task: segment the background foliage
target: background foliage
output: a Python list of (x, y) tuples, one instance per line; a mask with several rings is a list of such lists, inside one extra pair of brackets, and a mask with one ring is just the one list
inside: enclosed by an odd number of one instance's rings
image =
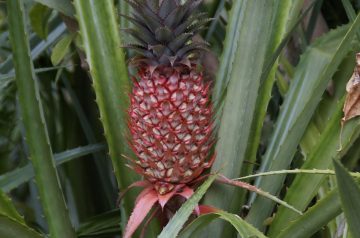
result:
[[(204, 0), (201, 7), (214, 19), (200, 36), (211, 44), (211, 52), (202, 54), (202, 61), (208, 76), (214, 83), (212, 99), (216, 109), (215, 122), (217, 126), (216, 161), (211, 172), (220, 172), (230, 178), (249, 182), (301, 211), (303, 215), (249, 191), (216, 183), (213, 176), (202, 185), (191, 199), (187, 201), (164, 229), (154, 220), (146, 231), (146, 237), (308, 237), (357, 237), (360, 232), (360, 201), (359, 174), (355, 172), (360, 170), (360, 118), (352, 119), (341, 128), (342, 110), (346, 95), (346, 85), (354, 70), (356, 53), (360, 50), (360, 18), (357, 14), (360, 7), (359, 0), (234, 0)], [(133, 53), (124, 51), (120, 45), (129, 38), (120, 29), (130, 25), (120, 14), (129, 14), (129, 7), (125, 0), (7, 0), (0, 3), (0, 237), (45, 237), (49, 233), (53, 237), (120, 237), (132, 208), (138, 189), (128, 193), (117, 208), (117, 194), (138, 178), (126, 165), (124, 156), (133, 156), (126, 142), (128, 94), (131, 85), (125, 60)], [(214, 206), (222, 210), (196, 218), (190, 214), (199, 200), (203, 204)], [(262, 176), (244, 177), (262, 172), (269, 172)]]

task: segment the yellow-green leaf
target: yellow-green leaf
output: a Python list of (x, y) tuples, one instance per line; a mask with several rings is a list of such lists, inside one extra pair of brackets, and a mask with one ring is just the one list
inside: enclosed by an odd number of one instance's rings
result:
[(2, 191), (0, 189), (0, 215), (3, 215), (8, 217), (16, 221), (25, 225), (24, 219), (22, 217), (17, 211), (15, 207), (8, 196)]
[(49, 18), (51, 14), (51, 10), (47, 7), (44, 5), (37, 3), (31, 9), (29, 13), (30, 21), (31, 26), (33, 30), (40, 38), (45, 39), (46, 39), (48, 35), (49, 25)]
[(69, 51), (69, 48), (74, 37), (74, 35), (65, 35), (55, 46), (53, 49), (51, 56), (51, 61), (54, 66), (59, 64), (62, 61)]

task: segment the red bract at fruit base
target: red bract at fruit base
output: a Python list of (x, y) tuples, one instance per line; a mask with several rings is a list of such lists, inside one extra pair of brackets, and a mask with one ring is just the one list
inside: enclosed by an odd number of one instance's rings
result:
[[(213, 110), (210, 98), (210, 84), (205, 82), (203, 69), (199, 62), (198, 57), (200, 52), (208, 49), (208, 43), (195, 41), (192, 38), (207, 25), (210, 20), (205, 13), (196, 12), (196, 8), (200, 5), (201, 0), (188, 0), (183, 3), (179, 0), (126, 0), (133, 10), (132, 16), (123, 16), (134, 25), (134, 29), (122, 29), (135, 39), (137, 43), (124, 45), (138, 53), (129, 61), (131, 65), (136, 68), (136, 73), (133, 77), (133, 86), (129, 111), (130, 144), (137, 157), (135, 161), (131, 160), (130, 167), (143, 176), (146, 180), (137, 182), (129, 187), (139, 186), (144, 188), (135, 202), (135, 207), (126, 227), (124, 238), (130, 238), (135, 231), (153, 207), (158, 206), (155, 211), (159, 211), (166, 222), (177, 207), (194, 193), (193, 189), (196, 184), (200, 182), (204, 171), (212, 166), (215, 155), (210, 153), (214, 143), (213, 128)], [(222, 176), (218, 181), (237, 186), (245, 187), (253, 191), (259, 191), (254, 187), (244, 183), (229, 180)]]

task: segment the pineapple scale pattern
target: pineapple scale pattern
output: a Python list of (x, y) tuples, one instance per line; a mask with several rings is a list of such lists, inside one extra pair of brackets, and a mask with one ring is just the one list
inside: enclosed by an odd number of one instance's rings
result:
[(131, 133), (131, 145), (138, 158), (137, 165), (137, 170), (149, 180), (160, 194), (165, 194), (171, 191), (178, 184), (185, 184), (191, 182), (201, 174), (205, 168), (210, 167), (210, 162), (206, 162), (212, 143), (212, 109), (209, 100), (209, 84), (204, 83), (202, 73), (196, 72), (194, 64), (190, 68), (186, 66), (172, 67), (159, 67), (153, 73), (148, 65), (143, 67), (138, 72), (139, 80), (134, 79), (134, 85), (131, 97), (131, 106), (129, 110), (129, 125)]

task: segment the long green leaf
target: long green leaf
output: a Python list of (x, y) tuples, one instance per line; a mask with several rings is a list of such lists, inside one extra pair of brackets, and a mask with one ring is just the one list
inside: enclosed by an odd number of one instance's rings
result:
[[(217, 171), (220, 169), (225, 176), (231, 178), (239, 176), (250, 134), (250, 126), (253, 119), (257, 95), (256, 93), (260, 86), (260, 79), (269, 40), (271, 19), (274, 1), (264, 1), (260, 0), (248, 1), (238, 0), (240, 1), (234, 1), (230, 15), (222, 60), (214, 91), (215, 104), (220, 104), (219, 100), (225, 88), (227, 88), (227, 93), (223, 105), (223, 109), (220, 116), (220, 126), (218, 135), (219, 139), (216, 148), (217, 157), (214, 165), (211, 171)], [(209, 204), (228, 211), (234, 197), (235, 188), (227, 187), (214, 186), (205, 197), (205, 203)], [(222, 227), (210, 227), (204, 235), (215, 237), (221, 236)], [(237, 208), (241, 205), (237, 203)], [(257, 16), (262, 16), (261, 19)]]
[[(115, 16), (113, 1), (109, 0), (104, 0), (100, 1), (96, 0), (74, 0), (78, 20), (80, 25), (80, 33), (82, 37), (88, 63), (90, 67), (90, 72), (93, 79), (93, 83), (97, 99), (96, 100), (100, 110), (101, 118), (109, 148), (112, 161), (119, 188), (124, 189), (135, 180), (134, 172), (125, 166), (124, 154), (128, 154), (127, 137), (127, 129), (126, 112), (129, 102), (128, 94), (130, 85), (129, 84), (127, 69), (122, 49)], [(123, 199), (127, 213), (125, 217), (129, 216), (135, 196), (131, 193)]]
[[(60, 69), (63, 69), (68, 67), (72, 65), (65, 65), (63, 66), (58, 66), (50, 67), (40, 68), (34, 69), (34, 71), (36, 74), (52, 71)], [(15, 78), (15, 72), (11, 72), (13, 73), (3, 74), (1, 74), (0, 79), (0, 81), (3, 80)]]
[[(304, 1), (302, 0), (298, 0), (294, 1), (276, 1), (276, 10), (273, 16), (273, 22), (274, 28), (271, 37), (271, 41), (266, 56), (266, 62), (264, 65), (261, 78), (262, 83), (259, 90), (253, 121), (251, 127), (251, 133), (245, 157), (249, 165), (244, 165), (242, 175), (252, 174), (253, 166), (256, 162), (258, 149), (265, 118), (269, 102), (271, 98), (276, 73), (278, 66), (277, 58), (279, 57), (280, 53), (285, 46), (293, 32), (302, 20), (311, 7), (298, 19), (294, 26), (287, 25), (293, 20), (291, 19), (296, 18), (301, 8), (295, 8), (299, 3)], [(285, 32), (287, 32), (285, 37)]]
[(159, 238), (161, 238), (176, 237), (179, 233), (181, 229), (184, 225), (195, 208), (196, 207), (203, 196), (214, 181), (217, 176), (218, 175), (211, 175), (196, 191), (190, 198), (189, 200), (184, 203), (165, 227), (162, 231), (158, 237)]
[(330, 221), (332, 220), (341, 213), (341, 208), (340, 201), (337, 190), (334, 190), (325, 196), (323, 199), (319, 201), (312, 207), (302, 216), (295, 220), (291, 222), (287, 222), (288, 225), (280, 232), (276, 234), (270, 235), (270, 237), (279, 238), (305, 238), (310, 237), (319, 230)]
[[(340, 29), (318, 40), (310, 49), (315, 48), (316, 50), (309, 52), (315, 61), (317, 56), (316, 64), (303, 60), (299, 64), (298, 69), (306, 69), (305, 71), (301, 71), (297, 74), (285, 99), (278, 121), (268, 148), (264, 157), (262, 160), (261, 171), (266, 171), (286, 169), (292, 161), (292, 158), (310, 120), (332, 75), (336, 72), (338, 66), (349, 51), (351, 47), (351, 42), (360, 24), (360, 17), (358, 16), (355, 22), (351, 25), (350, 29), (346, 32), (347, 29)], [(274, 204), (259, 197), (257, 197), (250, 210), (247, 220), (257, 227), (263, 227), (263, 221), (271, 214)], [(264, 180), (260, 178), (256, 181), (256, 185), (265, 190), (273, 194), (277, 194), (282, 186), (284, 177), (280, 176), (271, 180)]]
[[(80, 24), (80, 33), (83, 40), (87, 61), (90, 67), (90, 72), (93, 79), (96, 96), (96, 100), (100, 110), (101, 120), (103, 124), (106, 139), (108, 143), (112, 162), (119, 189), (124, 189), (137, 179), (136, 174), (125, 165), (124, 155), (131, 156), (132, 154), (128, 147), (127, 122), (127, 110), (129, 102), (128, 94), (130, 88), (127, 69), (123, 51), (121, 47), (122, 43), (118, 32), (118, 26), (115, 15), (115, 8), (112, 0), (92, 0), (88, 1), (79, 0), (74, 1), (78, 19)], [(121, 214), (122, 218), (121, 227), (125, 230), (126, 221), (132, 210), (136, 196), (136, 191), (129, 191), (122, 201), (123, 203)], [(128, 15), (130, 7), (126, 1), (121, 0), (119, 5), (121, 13)], [(157, 223), (151, 223), (148, 230), (148, 237), (153, 237), (153, 233), (157, 233)], [(122, 18), (120, 22), (121, 26), (128, 25), (131, 23)]]
[(55, 154), (54, 155), (56, 161), (56, 165), (60, 165), (64, 163), (68, 162), (73, 159), (84, 156), (88, 154), (97, 152), (105, 149), (106, 147), (104, 144), (100, 143), (99, 144), (89, 145), (81, 147), (76, 148), (59, 153)]
[(5, 216), (1, 215), (0, 216), (0, 237), (3, 238), (44, 238), (40, 234), (31, 229), (23, 224), (17, 222)]
[(199, 217), (186, 227), (182, 233), (180, 233), (179, 238), (186, 238), (197, 237), (202, 230), (201, 229), (208, 225), (213, 221), (219, 218), (228, 222), (236, 229), (240, 237), (249, 237), (266, 238), (266, 236), (251, 225), (238, 216), (221, 210), (214, 213), (203, 215)]
[[(12, 171), (2, 175), (0, 175), (0, 189), (5, 192), (9, 192), (13, 189), (17, 188), (20, 185), (28, 181), (34, 177), (35, 173), (32, 165), (28, 164), (21, 168), (16, 169)], [(95, 145), (90, 145), (73, 149), (59, 153), (54, 155), (55, 162), (57, 166), (70, 161), (70, 160), (84, 156), (88, 154), (94, 153), (105, 149), (107, 147), (103, 144), (93, 144)]]
[(239, 32), (240, 26), (243, 20), (243, 16), (241, 13), (242, 1), (237, 1), (232, 7), (230, 14), (230, 18), (228, 22), (227, 33), (224, 44), (225, 45), (224, 50), (221, 57), (221, 63), (217, 75), (217, 79), (213, 91), (213, 100), (215, 105), (221, 105), (221, 98), (224, 91), (230, 79), (229, 74), (232, 66), (235, 59), (235, 52), (237, 48), (237, 39), (239, 39)]
[(334, 160), (334, 165), (335, 169), (341, 203), (351, 234), (355, 237), (359, 236), (360, 232), (360, 201), (359, 203), (360, 195), (360, 187), (351, 176), (349, 173), (338, 160)]
[[(356, 13), (350, 1), (351, 0), (341, 0), (345, 10), (348, 18), (350, 21), (354, 21), (356, 17)], [(360, 31), (358, 31), (357, 33), (357, 37), (360, 41)]]
[(9, 15), (9, 21), (10, 39), (13, 50), (18, 94), (24, 126), (25, 126), (26, 135), (32, 162), (34, 167), (36, 181), (46, 218), (48, 222), (51, 236), (56, 238), (64, 237), (76, 237), (70, 221), (61, 189), (60, 184), (52, 154), (43, 115), (38, 89), (35, 80), (35, 76), (30, 55), (30, 50), (27, 36), (25, 30), (25, 25), (24, 10), (22, 1), (18, 0), (8, 0), (7, 3)]
[[(14, 205), (6, 194), (0, 190), (0, 221), (1, 219), (5, 220), (5, 223), (10, 223), (14, 225), (14, 226), (18, 226), (19, 231), (23, 232), (31, 237), (42, 237), (42, 236), (26, 225), (23, 217), (19, 214)], [(9, 234), (6, 233), (11, 233), (10, 229), (12, 229), (13, 228), (9, 227), (7, 229), (0, 224), (0, 237), (4, 237)]]
[(348, 17), (348, 18), (350, 21), (354, 21), (356, 17), (356, 13), (350, 1), (351, 0), (341, 0)]
[[(334, 86), (331, 95), (329, 93), (325, 93), (315, 113), (313, 118), (308, 127), (300, 143), (300, 146), (302, 154), (307, 164), (310, 155), (317, 145), (318, 146), (321, 142), (321, 136), (327, 129), (336, 116), (342, 108), (339, 102), (343, 100), (346, 89), (346, 85), (353, 72), (355, 64), (354, 57), (353, 53), (350, 53), (343, 61), (339, 67), (338, 73), (337, 71), (332, 78), (332, 82)], [(337, 120), (336, 125), (338, 128), (340, 125)]]
[(24, 219), (23, 218), (17, 211), (14, 205), (11, 201), (9, 197), (2, 191), (0, 189), (0, 215), (8, 217), (8, 218), (18, 222), (25, 225)]

